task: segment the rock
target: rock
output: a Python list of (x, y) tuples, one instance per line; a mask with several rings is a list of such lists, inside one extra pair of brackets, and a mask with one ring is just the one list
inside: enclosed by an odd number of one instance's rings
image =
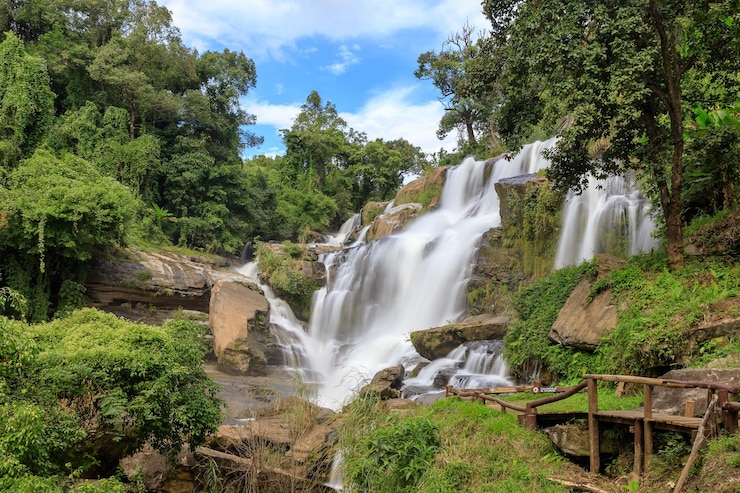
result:
[(522, 281), (526, 279), (520, 253), (512, 248), (505, 248), (502, 244), (502, 234), (500, 229), (496, 228), (488, 231), (483, 237), (480, 248), (478, 250), (470, 281), (468, 286), (469, 290), (485, 286), (491, 282), (500, 285), (505, 285), (512, 293)]
[(503, 338), (509, 323), (509, 319), (505, 317), (497, 317), (484, 314), (477, 316), (471, 317), (461, 322), (444, 326), (411, 333), (410, 337), (416, 351), (425, 358), (432, 360), (444, 357), (451, 351), (466, 342), (482, 340), (499, 340)]
[(207, 312), (209, 308), (211, 288), (219, 279), (247, 279), (233, 269), (226, 258), (196, 258), (169, 252), (147, 252), (126, 250), (126, 257), (114, 258), (95, 258), (85, 284), (86, 291), (92, 306), (135, 320), (150, 323), (161, 323), (165, 317), (155, 317), (153, 312), (180, 309)]
[(312, 280), (320, 287), (325, 286), (326, 282), (326, 268), (323, 263), (316, 261), (299, 260), (294, 263), (294, 270), (302, 274), (303, 276)]
[(331, 472), (331, 467), (334, 454), (333, 447), (336, 441), (336, 431), (340, 424), (338, 421), (334, 420), (313, 426), (299, 437), (281, 461), (281, 466), (295, 475), (318, 480), (327, 480)]
[[(589, 436), (588, 429), (585, 424), (565, 424), (563, 425), (556, 425), (543, 430), (551, 440), (554, 446), (561, 452), (567, 455), (579, 457), (587, 457), (590, 455)], [(620, 443), (616, 440), (614, 435), (602, 433), (599, 442), (600, 453), (605, 454), (617, 454), (620, 450)]]
[[(588, 298), (591, 293), (591, 282), (587, 279), (583, 279), (575, 288), (560, 311), (549, 333), (550, 339), (563, 345), (583, 350), (593, 350), (599, 345), (601, 338), (610, 331), (615, 329), (617, 324), (617, 308), (612, 302), (612, 293), (610, 289), (600, 293), (589, 302)], [(603, 276), (612, 269), (625, 265), (625, 261), (609, 255), (597, 255), (597, 272)]]
[(213, 287), (210, 304), (210, 324), (213, 335), (214, 352), (218, 360), (220, 370), (227, 372), (251, 375), (264, 375), (267, 364), (266, 347), (274, 345), (274, 341), (267, 328), (269, 305), (261, 290), (254, 284), (221, 280)]
[(148, 443), (142, 451), (122, 459), (120, 465), (124, 475), (131, 481), (135, 480), (138, 476), (141, 478), (148, 491), (158, 490), (167, 479), (170, 468), (170, 464), (168, 458), (154, 450)]
[(366, 241), (372, 241), (389, 235), (400, 230), (420, 213), (423, 208), (422, 204), (414, 203), (409, 203), (394, 207), (387, 213), (382, 214), (376, 217), (366, 234)]
[(384, 369), (375, 374), (370, 384), (366, 385), (360, 392), (362, 394), (372, 392), (380, 394), (381, 399), (398, 398), (405, 373), (405, 368), (400, 364), (393, 367)]
[(361, 215), (361, 225), (366, 226), (370, 224), (374, 221), (376, 217), (383, 213), (389, 202), (369, 202), (362, 208)]
[[(653, 390), (653, 411), (678, 415), (684, 415), (686, 402), (695, 401), (694, 416), (703, 416), (707, 404), (707, 389), (687, 389), (659, 387), (655, 386)], [(689, 381), (702, 381), (719, 382), (740, 387), (740, 369), (679, 369), (669, 371), (659, 378)]]
[[(679, 363), (685, 362), (694, 354), (698, 351), (702, 344), (708, 341), (713, 340), (720, 342), (725, 342), (737, 337), (740, 333), (740, 317), (719, 317), (715, 319), (706, 321), (696, 326), (689, 328), (686, 333), (686, 344), (681, 349), (681, 353), (677, 359)], [(732, 304), (740, 305), (740, 298), (722, 300), (727, 304)]]
[(449, 168), (447, 167), (439, 167), (402, 187), (397, 193), (394, 202), (395, 206), (413, 202), (421, 202), (425, 197), (428, 198), (427, 207), (434, 208), (438, 204), (440, 196), (446, 180), (446, 174)]
[[(510, 191), (518, 194), (520, 198), (524, 198), (526, 194), (526, 189), (528, 185), (532, 184), (548, 186), (549, 182), (544, 176), (535, 173), (503, 178), (493, 185), (499, 198), (500, 206), (500, 216), (503, 218), (511, 215), (512, 211), (508, 199)], [(495, 166), (495, 162), (492, 164)]]

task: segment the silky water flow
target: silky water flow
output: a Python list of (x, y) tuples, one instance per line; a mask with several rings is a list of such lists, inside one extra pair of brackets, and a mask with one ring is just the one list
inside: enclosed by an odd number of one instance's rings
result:
[[(488, 171), (486, 163), (469, 158), (448, 171), (439, 206), (416, 219), (401, 232), (367, 243), (361, 238), (348, 248), (322, 257), (327, 269), (327, 285), (314, 294), (311, 319), (306, 332), (285, 302), (275, 297), (268, 286), (261, 285), (271, 306), (270, 322), (279, 344), (283, 347), (287, 366), (298, 371), (303, 384), (315, 392), (311, 399), (319, 404), (337, 410), (379, 370), (399, 364), (410, 370), (422, 361), (410, 342), (409, 333), (459, 321), (466, 313), (466, 287), (482, 236), (489, 230), (500, 226), (499, 201), (493, 185), (501, 179), (534, 173), (548, 166), (549, 162), (541, 156), (541, 151), (555, 144), (554, 139), (525, 146), (513, 159), (498, 159)], [(605, 250), (602, 238), (626, 237), (630, 255), (653, 248), (656, 241), (649, 235), (655, 227), (647, 214), (650, 205), (629, 179), (615, 178), (605, 182), (594, 182), (582, 196), (569, 195), (564, 206), (564, 220), (555, 268), (577, 263)], [(508, 368), (500, 357), (501, 341), (483, 341), (462, 345), (443, 358), (431, 362), (403, 385), (417, 394), (437, 390), (433, 380), (441, 373), (448, 375), (454, 386), (479, 387), (507, 385)], [(347, 236), (359, 227), (359, 218), (356, 214), (327, 243), (341, 246)], [(242, 272), (258, 282), (256, 262), (242, 266)], [(393, 212), (392, 203), (385, 212)]]

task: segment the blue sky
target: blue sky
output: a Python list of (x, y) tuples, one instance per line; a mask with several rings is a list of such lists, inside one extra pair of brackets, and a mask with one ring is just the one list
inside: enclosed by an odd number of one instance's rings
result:
[(199, 51), (228, 49), (242, 52), (256, 63), (257, 85), (242, 102), (245, 110), (257, 116), (257, 124), (249, 129), (266, 139), (263, 145), (245, 150), (246, 157), (260, 154), (275, 155), (285, 151), (277, 131), (290, 127), (309, 93), (316, 89), (324, 101), (331, 101), (351, 128), (367, 133), (369, 139), (382, 138), (387, 140), (403, 138), (427, 152), (455, 149), (456, 136), (452, 135), (443, 141), (436, 139), (436, 127), (444, 111), (431, 82), (416, 79), (413, 74), (418, 56), (425, 51), (439, 51), (444, 41), (467, 22), (481, 31), (490, 26), (482, 14), (479, 0), (159, 0), (172, 12), (174, 23), (181, 31), (184, 42)]

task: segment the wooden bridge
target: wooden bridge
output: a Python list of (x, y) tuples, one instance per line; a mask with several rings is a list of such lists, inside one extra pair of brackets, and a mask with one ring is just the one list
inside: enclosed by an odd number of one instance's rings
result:
[[(689, 434), (693, 440), (692, 455), (696, 455), (699, 448), (708, 435), (715, 434), (720, 426), (730, 433), (737, 432), (740, 403), (732, 399), (740, 396), (740, 387), (716, 382), (687, 381), (633, 376), (586, 374), (582, 382), (573, 387), (544, 389), (536, 386), (526, 386), (492, 389), (455, 389), (448, 385), (446, 393), (497, 403), (505, 413), (507, 409), (517, 412), (521, 423), (531, 429), (542, 428), (575, 420), (587, 421), (589, 435), (590, 471), (598, 472), (600, 467), (599, 430), (601, 422), (627, 426), (634, 435), (634, 471), (641, 475), (644, 469), (648, 467), (653, 450), (653, 430), (668, 430)], [(693, 401), (689, 401), (684, 416), (653, 412), (652, 396), (654, 387), (699, 388), (707, 390), (707, 407), (702, 418), (694, 417)], [(643, 407), (637, 410), (625, 411), (600, 410), (598, 400), (598, 381), (615, 382), (621, 384), (643, 385)], [(588, 392), (588, 410), (568, 412), (538, 412), (537, 407), (565, 399), (583, 391)], [(545, 390), (555, 394), (531, 401), (522, 406), (505, 401), (491, 394), (520, 392), (529, 389), (535, 392)], [(674, 491), (679, 491), (682, 485), (680, 477)], [(688, 475), (689, 463), (683, 471)]]

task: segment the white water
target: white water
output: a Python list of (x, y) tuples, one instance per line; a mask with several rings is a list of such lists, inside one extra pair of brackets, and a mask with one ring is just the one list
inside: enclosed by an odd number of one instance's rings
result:
[(656, 226), (649, 215), (650, 203), (640, 192), (629, 177), (618, 176), (603, 180), (590, 179), (587, 189), (580, 195), (568, 193), (563, 211), (563, 222), (554, 267), (558, 269), (568, 265), (574, 265), (592, 258), (599, 253), (621, 253), (627, 255), (633, 255), (646, 252), (658, 247), (659, 241), (651, 236)]
[[(439, 207), (419, 217), (402, 232), (365, 244), (362, 233), (351, 247), (321, 258), (327, 267), (327, 286), (315, 293), (309, 331), (305, 331), (286, 303), (276, 298), (268, 286), (261, 285), (271, 306), (270, 320), (275, 334), (285, 353), (286, 365), (299, 370), (303, 383), (316, 386), (316, 403), (336, 409), (346, 402), (379, 370), (401, 363), (409, 370), (422, 360), (409, 341), (411, 332), (456, 322), (466, 314), (465, 289), (481, 237), (485, 232), (500, 225), (499, 202), (493, 186), (499, 180), (538, 171), (550, 164), (540, 156), (541, 150), (554, 145), (555, 139), (526, 146), (512, 161), (498, 160), (486, 181), (486, 165), (471, 159), (448, 171)], [(564, 218), (556, 267), (580, 262), (612, 247), (604, 240), (611, 237), (614, 244), (629, 240), (629, 255), (648, 250), (657, 243), (649, 236), (655, 226), (647, 215), (649, 204), (628, 180), (615, 178), (599, 185), (595, 181), (582, 196), (569, 195), (563, 213)], [(431, 362), (413, 378), (406, 379), (405, 388), (415, 391), (431, 390), (441, 374), (450, 384), (471, 388), (505, 385), (508, 369), (498, 354), (500, 349), (489, 344), (462, 345), (445, 357)], [(346, 222), (338, 234), (329, 238), (329, 243), (341, 246), (358, 227), (359, 217), (355, 216)], [(244, 266), (243, 272), (259, 283), (255, 263)], [(393, 212), (391, 202), (385, 212)]]
[[(419, 217), (402, 232), (340, 252), (329, 254), (323, 259), (330, 276), (326, 287), (315, 293), (306, 350), (312, 368), (324, 377), (318, 391), (318, 403), (333, 408), (341, 406), (379, 370), (400, 363), (409, 370), (421, 360), (409, 341), (409, 333), (458, 321), (466, 311), (465, 288), (482, 234), (500, 225), (499, 202), (493, 186), (499, 179), (535, 172), (549, 164), (540, 155), (540, 150), (555, 143), (551, 140), (526, 146), (512, 161), (500, 160), (495, 163), (489, 179), (485, 181), (485, 165), (470, 158), (448, 172), (439, 208)], [(505, 371), (505, 367), (497, 367), (496, 371)]]

